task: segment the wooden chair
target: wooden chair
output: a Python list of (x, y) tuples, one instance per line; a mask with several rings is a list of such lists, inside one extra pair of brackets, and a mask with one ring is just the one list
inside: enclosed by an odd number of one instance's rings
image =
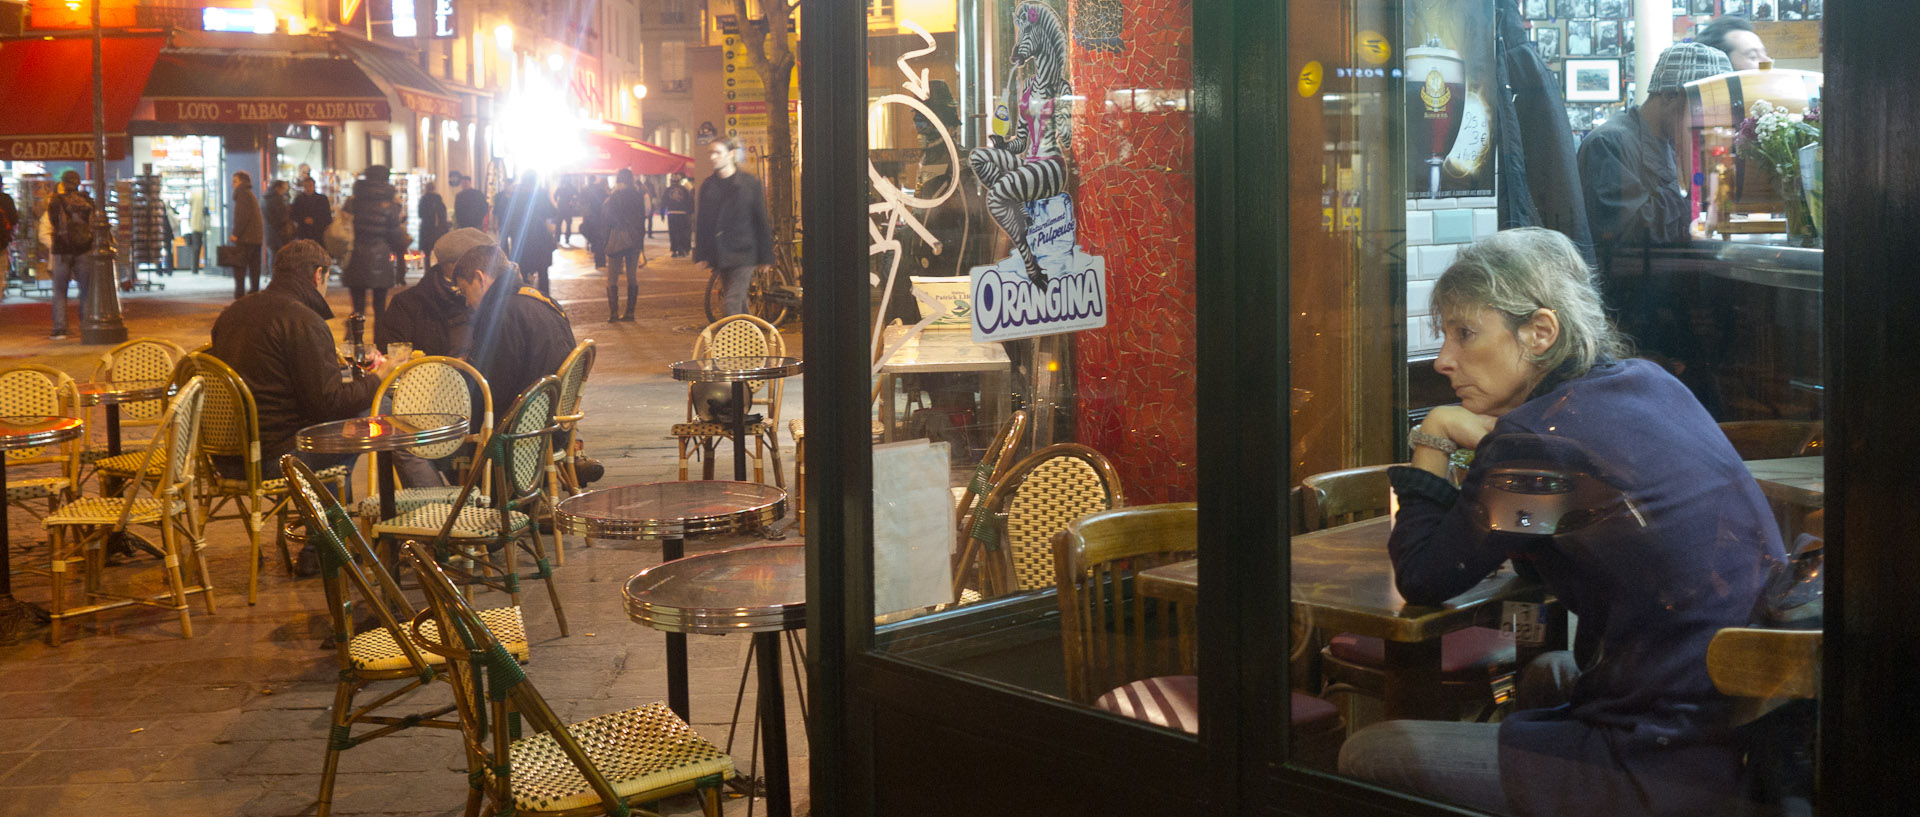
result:
[(1742, 460), (1775, 459), (1810, 455), (1819, 453), (1823, 445), (1822, 424), (1818, 421), (1759, 420), (1721, 422), (1719, 426)]
[[(1, 500), (41, 517), (27, 502), (45, 500), (49, 514), (78, 493), (81, 445), (80, 441), (66, 441), (55, 447), (12, 450), (3, 453), (8, 468), (51, 466), (53, 472), (40, 475), (10, 474)], [(0, 416), (54, 416), (80, 418), (76, 388), (72, 378), (57, 369), (37, 364), (22, 364), (0, 371)]]
[[(453, 454), (464, 445), (482, 446), (493, 427), (493, 409), (491, 392), (483, 375), (466, 361), (446, 356), (422, 356), (400, 363), (381, 383), (374, 394), (370, 412), (402, 414), (418, 413), (453, 414), (466, 419), (474, 431), (459, 440), (408, 448), (407, 452), (422, 459), (437, 460)], [(415, 486), (395, 489), (395, 513), (405, 513), (428, 504), (451, 502), (458, 495), (459, 486)], [(367, 491), (357, 508), (359, 518), (368, 524), (378, 519), (380, 508), (377, 471), (369, 467)], [(477, 427), (473, 424), (476, 395), (481, 414)], [(483, 490), (475, 500), (483, 504), (490, 498)]]
[[(173, 342), (155, 338), (137, 338), (119, 344), (101, 355), (92, 372), (91, 381), (98, 382), (162, 380), (171, 379), (179, 362), (188, 355), (185, 349)], [(126, 403), (119, 406), (122, 435), (130, 428), (156, 427), (168, 403), (164, 398)], [(123, 436), (121, 456), (137, 455), (143, 450), (148, 440), (127, 441)], [(92, 464), (108, 456), (107, 450), (89, 448), (81, 453), (82, 464)]]
[[(181, 388), (161, 419), (161, 432), (144, 456), (164, 461), (160, 480), (129, 480), (121, 497), (81, 497), (67, 503), (42, 520), (50, 539), (52, 582), (49, 641), (56, 646), (60, 643), (62, 622), (69, 618), (132, 605), (151, 606), (178, 612), (183, 637), (193, 637), (186, 595), (200, 593), (210, 615), (214, 612), (210, 575), (204, 554), (205, 541), (201, 521), (195, 516), (192, 496), (201, 414), (204, 402), (203, 384), (197, 377)], [(106, 540), (110, 534), (123, 533), (132, 525), (155, 527), (160, 535), (165, 591), (155, 594), (109, 590), (104, 583)], [(67, 596), (69, 568), (79, 566), (83, 585), (78, 606), (70, 605)], [(197, 581), (188, 586), (181, 565), (191, 564)]]
[[(305, 522), (306, 536), (320, 554), (321, 576), (331, 624), (338, 672), (318, 801), (318, 817), (330, 814), (332, 792), (342, 752), (411, 727), (460, 729), (459, 720), (443, 718), (457, 709), (451, 704), (403, 715), (385, 714), (388, 706), (435, 681), (448, 679), (444, 657), (422, 651), (405, 631), (417, 612), (408, 604), (397, 583), (340, 504), (319, 486), (319, 479), (307, 465), (287, 454), (280, 463), (284, 476), (293, 487), (294, 506)], [(477, 616), (498, 638), (507, 653), (520, 663), (529, 660), (529, 648), (518, 606), (478, 611)], [(372, 703), (356, 708), (355, 699), (370, 686), (397, 684)], [(376, 625), (356, 632), (353, 612), (357, 603), (363, 611), (371, 611)], [(425, 624), (429, 635), (438, 635), (435, 623)], [(354, 735), (355, 727), (375, 727)]]
[[(284, 478), (265, 471), (262, 465), (258, 413), (251, 390), (236, 371), (208, 353), (189, 353), (192, 368), (206, 385), (205, 406), (202, 414), (200, 499), (205, 522), (239, 518), (246, 527), (250, 546), (248, 604), (256, 604), (261, 553), (261, 538), (268, 516), (279, 521), (273, 528), (289, 575), (293, 574), (293, 559), (284, 537), (280, 535), (289, 509), (290, 486)], [(349, 470), (342, 464), (317, 472), (320, 479), (345, 496)], [(241, 461), (242, 476), (229, 478), (214, 468), (214, 457), (231, 457)], [(223, 517), (219, 512), (231, 502), (234, 512)]]
[[(475, 562), (483, 575), (474, 581), (510, 595), (514, 607), (520, 606), (521, 578), (516, 555), (523, 550), (533, 558), (537, 569), (526, 577), (545, 581), (562, 636), (569, 634), (564, 610), (553, 579), (553, 569), (532, 514), (545, 499), (545, 465), (550, 462), (552, 438), (557, 430), (553, 413), (559, 394), (559, 378), (547, 374), (518, 396), (486, 443), (452, 503), (430, 503), (373, 525), (374, 536), (389, 541), (419, 540), (428, 543), (441, 558), (461, 557)], [(483, 476), (491, 480), (494, 496), (486, 508), (478, 504)]]
[[(1516, 653), (1512, 638), (1491, 628), (1471, 627), (1443, 635), (1441, 644), (1443, 689), (1464, 705), (1478, 705), (1483, 714), (1490, 714), (1492, 706), (1505, 700), (1511, 689)], [(1309, 476), (1302, 480), (1304, 512), (1310, 530), (1319, 530), (1385, 515), (1389, 506), (1388, 464), (1344, 469)], [(1320, 669), (1327, 683), (1322, 694), (1361, 694), (1376, 698), (1385, 698), (1385, 644), (1380, 638), (1341, 633), (1333, 635), (1320, 653)]]
[[(777, 328), (755, 316), (740, 314), (722, 318), (704, 329), (693, 345), (691, 358), (786, 356), (784, 340)], [(770, 460), (776, 486), (785, 488), (777, 432), (783, 393), (783, 379), (752, 381), (747, 384), (748, 406), (735, 409), (751, 414), (755, 406), (764, 407), (763, 420), (748, 426), (747, 433), (754, 444), (748, 455), (754, 460), (754, 481), (765, 482), (763, 462)], [(677, 439), (679, 450), (679, 479), (688, 480), (689, 451), (697, 451), (703, 459), (703, 478), (710, 480), (715, 477), (715, 451), (720, 441), (729, 438), (732, 429), (728, 423), (701, 420), (695, 404), (696, 384), (689, 384), (686, 422), (673, 425), (669, 433)]]
[(978, 553), (982, 597), (1054, 587), (1055, 577), (1052, 537), (1072, 521), (1087, 514), (1125, 505), (1118, 475), (1104, 456), (1084, 445), (1063, 442), (1042, 449), (1017, 462), (980, 503), (970, 535), (969, 550)]
[(1029, 418), (1025, 409), (1015, 411), (1002, 426), (988, 446), (968, 483), (959, 489), (956, 498), (956, 559), (954, 573), (954, 598), (956, 602), (974, 601), (966, 587), (966, 580), (970, 569), (978, 581), (977, 556), (980, 548), (972, 535), (978, 509), (986, 496), (998, 486), (1013, 462), (1021, 443)]
[(468, 760), (470, 788), (465, 814), (476, 815), (484, 800), (489, 814), (553, 815), (622, 814), (643, 804), (687, 791), (698, 792), (705, 817), (721, 817), (720, 789), (733, 773), (732, 759), (658, 702), (570, 724), (561, 721), (480, 616), (471, 609), (424, 544), (409, 541), (406, 556), (426, 593), (427, 609), (415, 617), (412, 634), (417, 645), (449, 662)]

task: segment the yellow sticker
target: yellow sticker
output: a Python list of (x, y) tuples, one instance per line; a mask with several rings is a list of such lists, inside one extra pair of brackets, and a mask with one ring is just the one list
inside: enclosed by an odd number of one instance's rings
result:
[(1356, 35), (1355, 42), (1355, 50), (1359, 57), (1366, 62), (1373, 65), (1384, 65), (1392, 55), (1392, 49), (1386, 38), (1380, 33), (1370, 30), (1364, 30)]
[(1324, 75), (1324, 70), (1322, 65), (1318, 60), (1307, 62), (1301, 70), (1298, 82), (1298, 92), (1303, 97), (1311, 97), (1315, 95), (1321, 86)]

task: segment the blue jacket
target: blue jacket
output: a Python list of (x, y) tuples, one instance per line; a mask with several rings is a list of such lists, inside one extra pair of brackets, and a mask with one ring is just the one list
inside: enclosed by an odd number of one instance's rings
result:
[(1493, 456), (1476, 459), (1458, 490), (1427, 472), (1404, 467), (1391, 470), (1401, 507), (1388, 545), (1400, 593), (1412, 604), (1438, 604), (1469, 588), (1509, 558), (1533, 566), (1548, 589), (1578, 618), (1574, 654), (1581, 671), (1568, 706), (1514, 713), (1500, 724), (1500, 765), (1504, 788), (1515, 814), (1567, 817), (1729, 813), (1740, 790), (1739, 746), (1730, 726), (1731, 700), (1714, 690), (1705, 667), (1706, 646), (1718, 629), (1750, 624), (1770, 572), (1785, 563), (1781, 538), (1762, 493), (1722, 432), (1683, 385), (1651, 362), (1606, 361), (1580, 377), (1543, 385), (1527, 402), (1501, 418), (1478, 450), (1484, 455), (1531, 434), (1582, 452), (1593, 471), (1626, 496), (1634, 510), (1550, 540), (1484, 531), (1473, 515)]

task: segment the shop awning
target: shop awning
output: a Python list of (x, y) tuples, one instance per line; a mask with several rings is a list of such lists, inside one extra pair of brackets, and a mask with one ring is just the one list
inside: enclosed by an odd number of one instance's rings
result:
[(147, 101), (151, 106), (151, 119), (164, 122), (276, 123), (314, 121), (389, 120), (392, 112), (385, 95), (359, 66), (348, 59), (170, 51), (159, 55), (146, 86)]
[(582, 136), (584, 156), (562, 169), (566, 172), (597, 173), (614, 173), (623, 168), (630, 168), (638, 175), (658, 175), (683, 171), (690, 166), (692, 159), (646, 142), (619, 134), (605, 131), (585, 131)]
[[(71, 39), (8, 41), (0, 50), (0, 110), (0, 160), (20, 161), (91, 160), (95, 148), (91, 40)], [(123, 159), (129, 146), (125, 131), (164, 42), (158, 37), (102, 39), (102, 57), (105, 123), (108, 136), (108, 158)]]
[(452, 119), (460, 118), (461, 105), (454, 94), (406, 56), (388, 48), (336, 32), (335, 39), (375, 81), (387, 85), (400, 103), (418, 115)]

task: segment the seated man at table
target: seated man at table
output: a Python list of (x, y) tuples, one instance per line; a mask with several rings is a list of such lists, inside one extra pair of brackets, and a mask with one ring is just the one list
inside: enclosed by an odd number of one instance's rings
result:
[[(1414, 462), (1388, 472), (1401, 504), (1388, 542), (1398, 590), (1410, 604), (1438, 605), (1470, 588), (1509, 558), (1538, 577), (1580, 622), (1573, 652), (1549, 652), (1523, 672), (1514, 711), (1498, 724), (1398, 720), (1368, 726), (1349, 739), (1339, 755), (1342, 772), (1499, 814), (1604, 816), (1734, 814), (1743, 800), (1742, 743), (1733, 730), (1734, 701), (1718, 692), (1707, 675), (1706, 647), (1718, 630), (1754, 622), (1767, 580), (1785, 563), (1781, 539), (1763, 494), (1727, 440), (1695, 398), (1670, 374), (1648, 361), (1624, 358), (1624, 344), (1605, 318), (1591, 272), (1569, 239), (1553, 231), (1527, 228), (1502, 232), (1467, 248), (1439, 279), (1430, 300), (1446, 336), (1434, 368), (1448, 377), (1462, 403), (1434, 409), (1409, 436)], [(1576, 486), (1557, 535), (1523, 535), (1512, 529), (1550, 519), (1495, 508), (1499, 500), (1530, 488)], [(1504, 480), (1494, 472), (1522, 460), (1557, 473), (1559, 481)], [(1477, 450), (1457, 487), (1450, 479), (1452, 453)], [(1534, 491), (1523, 507), (1544, 508), (1554, 492)]]
[(455, 263), (471, 248), (496, 244), (493, 237), (478, 229), (461, 228), (441, 237), (432, 248), (431, 263), (419, 284), (402, 290), (393, 297), (382, 320), (375, 327), (374, 342), (384, 351), (391, 342), (410, 343), (414, 351), (431, 356), (466, 357), (470, 341), (472, 311), (462, 294), (453, 286), (449, 277)]
[[(284, 246), (276, 256), (269, 286), (237, 301), (221, 312), (213, 327), (210, 354), (233, 368), (253, 392), (258, 413), (262, 469), (275, 469), (282, 454), (293, 453), (317, 471), (337, 464), (351, 464), (356, 455), (322, 454), (294, 451), (297, 432), (311, 425), (365, 415), (383, 371), (364, 372), (352, 367), (350, 380), (342, 380), (336, 342), (326, 321), (334, 315), (325, 297), (332, 259), (319, 244), (301, 239)], [(215, 458), (214, 465), (226, 475), (244, 476), (244, 465), (235, 458)]]

